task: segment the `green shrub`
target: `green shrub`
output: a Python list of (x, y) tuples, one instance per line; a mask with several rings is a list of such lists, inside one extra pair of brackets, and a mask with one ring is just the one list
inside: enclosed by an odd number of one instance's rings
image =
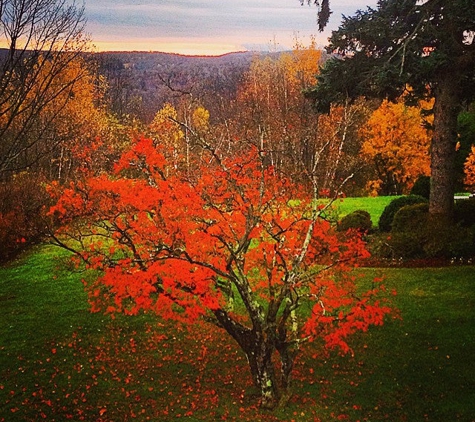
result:
[(380, 217), (378, 226), (380, 231), (385, 232), (391, 231), (393, 220), (395, 215), (398, 210), (405, 206), (420, 203), (426, 203), (429, 201), (427, 199), (421, 196), (415, 195), (405, 196), (399, 197), (390, 202), (390, 203), (384, 210)]
[(425, 257), (425, 253), (424, 246), (427, 240), (428, 230), (429, 208), (428, 203), (423, 202), (410, 205), (406, 205), (396, 211), (392, 223), (391, 234), (389, 242), (395, 257), (401, 257), (407, 259), (421, 258)]
[(456, 223), (463, 227), (470, 227), (475, 225), (475, 198), (466, 199), (455, 201), (454, 214), (454, 219)]
[(407, 232), (398, 232), (392, 233), (389, 242), (392, 252), (393, 258), (416, 259), (421, 258), (425, 258), (425, 254), (424, 247), (425, 242), (423, 238), (423, 234), (420, 232), (415, 233), (413, 232)]
[(429, 203), (418, 203), (416, 204), (403, 206), (395, 213), (392, 224), (392, 232), (417, 232), (426, 228), (429, 214)]
[(409, 259), (420, 258), (466, 258), (475, 256), (475, 244), (474, 240), (475, 226), (469, 227), (464, 227), (459, 224), (454, 224), (442, 219), (432, 217), (429, 215), (427, 202), (403, 207), (394, 216), (389, 243), (393, 253), (393, 257)]
[(458, 258), (473, 257), (474, 253), (474, 243), (473, 230), (469, 228), (458, 225), (448, 224), (442, 220), (429, 220), (426, 230), (427, 233), (424, 248), (425, 255), (429, 258), (436, 258), (440, 257), (447, 258)]
[(341, 232), (346, 231), (350, 229), (354, 229), (362, 232), (366, 232), (370, 231), (372, 227), (372, 223), (370, 215), (367, 211), (361, 210), (356, 210), (351, 213), (343, 217), (337, 226), (337, 230)]
[(415, 182), (410, 192), (411, 195), (416, 195), (421, 196), (427, 199), (429, 199), (430, 191), (430, 176), (420, 175)]
[(380, 259), (389, 259), (394, 258), (394, 255), (391, 243), (391, 238), (390, 234), (377, 231), (367, 236), (367, 247), (372, 257)]

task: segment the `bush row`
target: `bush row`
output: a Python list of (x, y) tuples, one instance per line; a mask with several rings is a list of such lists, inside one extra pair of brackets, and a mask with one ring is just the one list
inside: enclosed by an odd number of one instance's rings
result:
[(429, 208), (426, 202), (403, 206), (395, 213), (391, 226), (391, 230), (385, 242), (375, 242), (375, 254), (380, 257), (390, 258), (418, 259), (433, 258), (471, 258), (475, 256), (475, 199), (468, 199), (455, 202), (454, 222), (449, 222), (441, 218), (434, 217), (429, 214)]
[(430, 216), (428, 200), (420, 195), (410, 195), (394, 199), (386, 208), (381, 215), (378, 225), (379, 231), (372, 230), (372, 224), (370, 216), (366, 211), (360, 210), (355, 211), (342, 218), (336, 227), (340, 231), (355, 230), (365, 234), (371, 234), (367, 238), (372, 255), (377, 258), (429, 259), (436, 258), (475, 258), (475, 198), (460, 200), (455, 203), (454, 221), (450, 222)]

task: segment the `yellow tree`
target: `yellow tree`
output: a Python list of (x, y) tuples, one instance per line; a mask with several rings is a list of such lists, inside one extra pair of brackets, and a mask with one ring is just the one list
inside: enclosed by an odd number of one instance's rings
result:
[(171, 154), (169, 159), (175, 170), (179, 167), (181, 156), (183, 156), (185, 135), (178, 120), (178, 112), (172, 104), (166, 103), (155, 115), (153, 120), (149, 127), (150, 133), (155, 143), (165, 146), (165, 150)]
[[(50, 89), (45, 93), (54, 92), (54, 101), (48, 102), (34, 120), (36, 124), (33, 131), (41, 131), (43, 136), (47, 135), (49, 140), (48, 144), (43, 144), (45, 159), (40, 160), (38, 166), (39, 170), (44, 171), (50, 179), (66, 180), (78, 165), (76, 155), (82, 150), (91, 146), (98, 138), (102, 138), (107, 131), (108, 120), (106, 111), (101, 105), (103, 92), (98, 86), (93, 64), (82, 57), (75, 57), (64, 68), (51, 83)], [(41, 75), (38, 76), (39, 80), (43, 80), (40, 76), (44, 74), (45, 79), (51, 71), (49, 62), (41, 65)], [(32, 94), (32, 101), (37, 96), (35, 84)], [(37, 139), (40, 134), (32, 136)], [(75, 84), (69, 84), (73, 79)]]
[[(195, 148), (199, 145), (202, 147), (217, 148), (208, 144), (208, 139), (214, 139), (214, 136), (208, 136), (212, 130), (209, 111), (191, 98), (184, 98), (176, 109), (172, 104), (167, 103), (158, 111), (149, 127), (148, 132), (156, 144), (164, 147), (165, 154), (175, 170), (180, 169), (190, 172), (193, 159), (200, 160), (200, 148)], [(215, 144), (219, 144), (218, 140)]]
[[(40, 238), (45, 228), (45, 223), (41, 218), (41, 210), (49, 198), (42, 187), (47, 181), (56, 180), (63, 182), (74, 177), (76, 168), (84, 165), (83, 159), (85, 150), (92, 147), (105, 130), (106, 123), (105, 112), (98, 106), (99, 94), (96, 89), (95, 76), (90, 65), (82, 56), (71, 56), (60, 71), (51, 69), (56, 64), (47, 58), (41, 56), (36, 64), (34, 80), (28, 78), (24, 81), (30, 88), (22, 100), (23, 108), (16, 112), (10, 107), (14, 102), (2, 102), (4, 114), (0, 113), (1, 136), (0, 155), (0, 242), (3, 246), (0, 250), (0, 259), (11, 256), (21, 248)], [(102, 158), (96, 167), (102, 166), (103, 162)], [(41, 106), (37, 105), (41, 97)]]
[(301, 170), (309, 170), (312, 166), (312, 140), (316, 135), (318, 119), (311, 110), (311, 105), (303, 96), (302, 91), (311, 84), (318, 69), (321, 52), (313, 44), (308, 48), (303, 48), (299, 45), (293, 52), (260, 56), (255, 57), (239, 88), (236, 103), (236, 121), (232, 132), (235, 137), (239, 139), (244, 149), (249, 143), (258, 146), (261, 151), (265, 152), (268, 162), (280, 170), (285, 171), (296, 166)]
[(406, 106), (401, 98), (398, 102), (394, 103), (384, 100), (380, 106), (373, 112), (366, 125), (360, 129), (360, 134), (363, 140), (362, 147), (362, 153), (374, 164), (375, 176), (368, 183), (368, 190), (373, 194), (400, 194), (407, 193), (414, 183), (418, 176), (430, 174), (430, 160), (429, 151), (431, 135), (427, 127), (428, 122), (421, 116), (421, 111), (431, 109), (431, 102), (422, 102), (416, 107)]

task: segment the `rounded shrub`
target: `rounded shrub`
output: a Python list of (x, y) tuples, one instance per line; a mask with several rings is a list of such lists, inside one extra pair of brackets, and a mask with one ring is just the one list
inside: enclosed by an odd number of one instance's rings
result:
[(393, 219), (391, 232), (417, 232), (425, 229), (429, 215), (429, 203), (415, 203), (417, 204), (402, 206), (395, 214)]
[(337, 226), (337, 231), (343, 232), (352, 229), (357, 230), (362, 232), (366, 232), (370, 231), (372, 227), (372, 223), (370, 215), (367, 211), (363, 210), (356, 210), (343, 217)]
[(475, 225), (475, 198), (465, 199), (456, 201), (454, 208), (454, 219), (456, 223), (463, 227), (470, 227)]
[(395, 214), (392, 222), (390, 242), (394, 255), (406, 259), (421, 258), (425, 256), (424, 246), (426, 242), (428, 232), (427, 232), (429, 213), (429, 208), (428, 203), (415, 203), (417, 204), (402, 206)]
[(418, 195), (423, 197), (427, 199), (429, 199), (430, 193), (430, 176), (420, 175), (416, 180), (410, 192), (411, 195)]
[(430, 216), (427, 203), (422, 203), (402, 207), (394, 216), (390, 238), (390, 245), (395, 256), (408, 259), (419, 258), (429, 259), (438, 258), (450, 259), (457, 258), (471, 258), (475, 255), (474, 226), (463, 226), (459, 223), (455, 224), (443, 219)]
[(396, 198), (387, 205), (380, 217), (378, 225), (380, 231), (385, 232), (391, 231), (393, 221), (394, 217), (398, 210), (405, 206), (410, 205), (421, 203), (426, 203), (429, 201), (427, 199), (421, 196), (417, 195), (409, 195)]
[(424, 247), (425, 256), (432, 258), (456, 258), (473, 257), (474, 251), (473, 232), (470, 228), (462, 227), (459, 225), (449, 224), (444, 220), (431, 219), (430, 223), (427, 227), (427, 238)]
[(391, 247), (394, 258), (413, 259), (425, 258), (424, 244), (425, 246), (425, 240), (421, 237), (422, 233), (404, 232), (396, 232), (391, 234), (391, 237), (389, 243)]

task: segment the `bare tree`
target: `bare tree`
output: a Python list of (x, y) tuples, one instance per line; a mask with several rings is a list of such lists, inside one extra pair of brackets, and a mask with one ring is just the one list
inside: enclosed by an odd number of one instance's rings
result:
[(64, 139), (50, 130), (55, 116), (73, 96), (72, 88), (82, 77), (81, 72), (71, 79), (59, 78), (71, 62), (87, 50), (89, 42), (84, 32), (85, 23), (84, 6), (78, 6), (75, 1), (59, 0), (0, 0), (0, 45), (7, 48), (0, 50), (0, 179), (6, 180), (10, 175), (29, 168), (53, 151)]

